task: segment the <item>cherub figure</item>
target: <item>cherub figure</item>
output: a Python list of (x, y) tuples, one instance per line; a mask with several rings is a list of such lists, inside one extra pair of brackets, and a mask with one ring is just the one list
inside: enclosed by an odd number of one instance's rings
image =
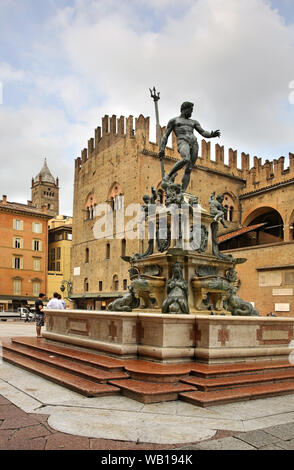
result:
[(177, 175), (177, 173), (175, 173), (171, 178), (167, 175), (163, 177), (161, 185), (164, 190), (166, 194), (166, 206), (170, 206), (171, 204), (175, 204), (179, 206), (185, 203), (183, 195), (182, 186), (174, 181)]
[(142, 197), (144, 204), (141, 205), (142, 211), (142, 216), (140, 220), (140, 222), (142, 222), (147, 219), (149, 207), (151, 205), (156, 204), (156, 200), (158, 199), (158, 192), (152, 185), (151, 190), (152, 193), (151, 196), (150, 196), (146, 194)]
[(224, 199), (224, 195), (218, 195), (215, 200), (215, 190), (211, 195), (209, 199), (210, 209), (210, 214), (214, 216), (214, 221), (216, 222), (220, 221), (225, 228), (227, 228), (227, 226), (225, 223), (225, 219), (224, 219), (226, 212), (226, 210), (222, 204)]

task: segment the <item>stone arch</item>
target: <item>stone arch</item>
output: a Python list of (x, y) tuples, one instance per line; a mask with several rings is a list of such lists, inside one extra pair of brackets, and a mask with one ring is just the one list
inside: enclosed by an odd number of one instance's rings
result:
[(264, 227), (261, 228), (260, 235), (264, 239), (262, 243), (272, 243), (282, 241), (284, 240), (284, 222), (282, 217), (280, 213), (275, 207), (269, 206), (264, 205), (262, 206), (256, 207), (250, 211), (246, 214), (243, 220), (243, 226), (250, 226), (265, 223)]
[(245, 213), (242, 220), (242, 226), (247, 226), (252, 225), (252, 221), (258, 216), (263, 214), (271, 210), (274, 211), (278, 212), (281, 218), (282, 218), (282, 216), (277, 207), (273, 205), (261, 204), (260, 205), (256, 205)]

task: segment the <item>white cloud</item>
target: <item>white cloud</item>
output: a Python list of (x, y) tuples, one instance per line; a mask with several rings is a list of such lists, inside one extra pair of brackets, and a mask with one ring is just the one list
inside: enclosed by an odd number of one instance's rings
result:
[[(60, 176), (60, 183), (67, 197), (72, 197), (73, 160), (87, 144), (104, 113), (120, 115), (150, 115), (155, 127), (153, 102), (150, 97), (149, 88), (155, 86), (161, 92), (160, 109), (161, 124), (165, 125), (168, 119), (179, 113), (180, 103), (187, 100), (195, 102), (195, 116), (207, 130), (220, 128), (222, 132), (220, 143), (259, 156), (279, 157), (276, 152), (292, 151), (294, 106), (290, 105), (290, 84), (294, 79), (294, 29), (292, 24), (287, 26), (276, 10), (272, 10), (266, 0), (186, 0), (180, 4), (174, 0), (114, 0), (73, 0), (71, 6), (58, 10), (55, 17), (49, 19), (44, 27), (47, 39), (34, 44), (32, 50), (25, 52), (31, 61), (24, 72), (9, 64), (0, 64), (0, 73), (8, 82), (25, 79), (31, 86), (27, 104), (13, 111), (0, 105), (0, 129), (1, 143), (0, 164), (10, 156), (2, 177), (2, 186), (7, 187), (7, 192), (16, 185), (15, 198), (29, 184), (31, 176), (38, 172), (46, 155), (52, 174)], [(17, 173), (9, 165), (19, 160)]]
[(270, 9), (266, 2), (259, 0), (248, 0), (244, 2), (233, 0), (199, 0), (190, 3), (185, 15), (178, 18), (169, 18), (159, 33), (144, 30), (140, 32), (135, 18), (128, 15), (129, 11), (126, 2), (121, 2), (120, 14), (109, 15), (108, 11), (103, 10), (86, 22), (87, 11), (100, 7), (101, 2), (78, 2), (74, 14), (64, 26), (61, 37), (67, 56), (77, 73), (84, 77), (85, 82), (103, 92), (106, 98), (102, 109), (110, 113), (152, 113), (152, 107), (148, 97), (148, 88), (155, 83), (162, 93), (161, 108), (162, 124), (177, 111), (182, 100), (190, 99), (198, 103), (198, 115), (207, 127), (222, 127), (224, 138), (233, 140), (232, 145), (239, 142), (245, 146), (243, 150), (262, 149), (264, 144), (277, 146), (281, 140), (290, 142), (292, 138), (292, 125), (281, 121), (281, 113), (288, 103), (288, 82), (294, 78), (293, 51), (293, 30), (285, 25), (278, 14)]
[(25, 74), (23, 70), (20, 70), (15, 68), (9, 64), (5, 62), (1, 62), (3, 63), (0, 63), (0, 80), (2, 83), (7, 82), (25, 80)]
[(78, 141), (81, 135), (81, 139), (86, 136), (85, 130), (68, 124), (63, 113), (55, 109), (29, 108), (23, 108), (17, 111), (8, 109), (0, 106), (0, 129), (1, 151), (0, 155), (1, 175), (1, 186), (2, 194), (8, 195), (8, 200), (26, 203), (31, 197), (30, 187), (32, 178), (40, 171), (46, 156), (48, 165), (54, 177), (59, 177), (61, 192), (61, 212), (72, 214), (73, 159), (68, 156), (68, 147), (82, 145), (82, 141)]

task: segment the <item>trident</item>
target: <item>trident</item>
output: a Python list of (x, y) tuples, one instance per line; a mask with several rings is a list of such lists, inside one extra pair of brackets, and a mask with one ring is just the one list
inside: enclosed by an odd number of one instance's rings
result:
[[(159, 119), (158, 102), (160, 98), (160, 92), (157, 93), (155, 88), (154, 86), (152, 91), (149, 87), (149, 89), (151, 94), (151, 98), (153, 98), (155, 106), (156, 123), (158, 146), (160, 150), (161, 140), (161, 130), (160, 126)], [(164, 167), (164, 163), (163, 158), (160, 158), (161, 168), (161, 172), (162, 178), (163, 178), (165, 174)]]

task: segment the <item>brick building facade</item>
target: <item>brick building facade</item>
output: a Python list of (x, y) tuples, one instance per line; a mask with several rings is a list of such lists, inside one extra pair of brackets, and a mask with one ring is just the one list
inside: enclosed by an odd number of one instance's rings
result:
[(45, 205), (42, 212), (37, 209), (30, 203), (27, 205), (8, 201), (6, 196), (3, 197), (0, 201), (0, 310), (13, 310), (26, 304), (26, 303), (33, 304), (40, 292), (46, 293), (47, 285), (48, 231), (48, 217)]
[[(121, 254), (132, 255), (136, 252), (142, 252), (142, 242), (137, 239), (129, 239), (116, 222), (123, 195), (125, 208), (132, 203), (142, 203), (142, 196), (151, 192), (151, 185), (160, 190), (161, 176), (157, 142), (149, 142), (149, 119), (141, 115), (137, 118), (130, 117), (103, 116), (102, 127), (95, 129), (95, 137), (88, 140), (88, 146), (75, 161), (72, 266), (73, 298), (78, 308), (104, 308), (110, 299), (125, 292), (129, 281), (128, 271), (129, 265), (121, 260)], [(250, 166), (250, 155), (241, 153), (241, 168), (238, 167), (237, 151), (229, 149), (227, 163), (225, 159), (224, 147), (217, 144), (212, 156), (210, 141), (201, 140), (199, 156), (196, 166), (193, 170), (187, 191), (198, 196), (199, 202), (204, 209), (209, 210), (208, 200), (213, 190), (218, 194), (224, 193), (228, 228), (219, 234), (227, 237), (219, 239), (221, 248), (249, 259), (246, 264), (237, 266), (241, 280), (240, 295), (244, 300), (252, 301), (262, 315), (275, 311), (277, 315), (290, 315), (293, 308), (294, 266), (291, 261), (293, 245), (294, 154), (289, 154), (289, 168), (284, 169), (284, 157), (263, 163), (254, 156), (253, 167)], [(97, 238), (95, 234), (95, 223), (99, 219), (96, 208), (105, 203), (113, 210), (114, 238)], [(179, 158), (175, 136), (172, 135), (171, 144), (166, 150), (164, 165), (167, 173)], [(131, 217), (125, 216), (126, 221)], [(246, 227), (245, 231), (239, 230)]]

